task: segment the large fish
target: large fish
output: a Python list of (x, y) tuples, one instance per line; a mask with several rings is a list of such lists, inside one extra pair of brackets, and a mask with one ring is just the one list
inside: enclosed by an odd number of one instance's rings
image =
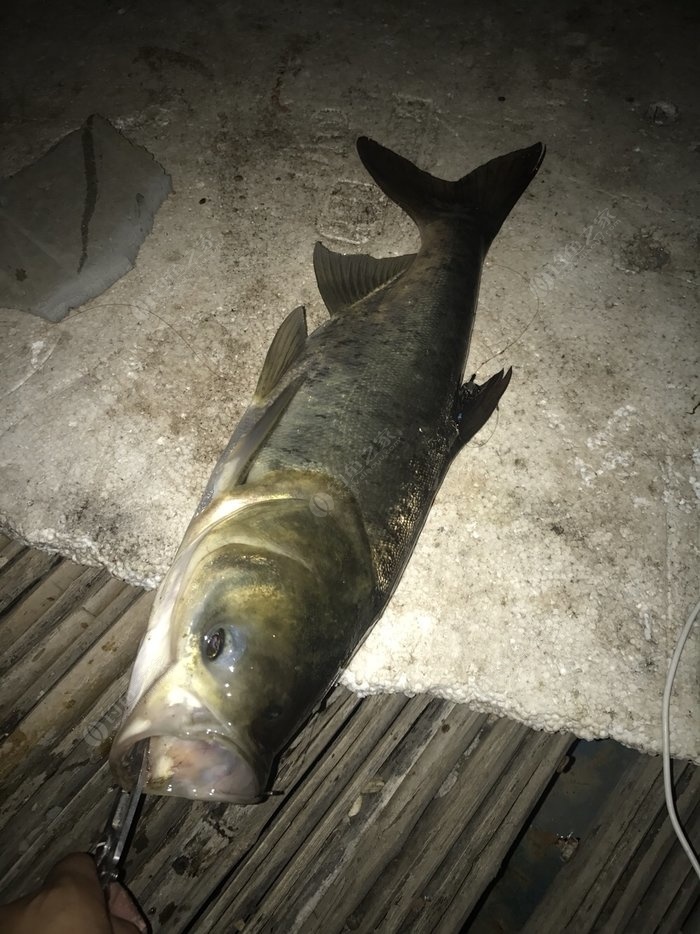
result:
[(148, 792), (246, 804), (264, 798), (279, 754), (312, 713), (386, 605), (400, 578), (450, 461), (491, 416), (510, 380), (510, 371), (498, 373), (482, 385), (462, 381), (474, 319), (482, 264), (490, 243), (541, 164), (545, 148), (539, 144), (496, 158), (453, 183), (434, 177), (364, 136), (357, 141), (360, 158), (381, 189), (410, 215), (421, 230), (419, 253), (382, 259), (336, 254), (317, 244), (313, 258), (319, 288), (331, 318), (308, 336), (303, 308), (296, 308), (283, 322), (270, 347), (251, 404), (217, 464), (173, 564), (162, 583), (131, 675), (125, 719), (112, 745), (111, 762), (123, 785), (133, 785), (135, 763), (148, 747)]

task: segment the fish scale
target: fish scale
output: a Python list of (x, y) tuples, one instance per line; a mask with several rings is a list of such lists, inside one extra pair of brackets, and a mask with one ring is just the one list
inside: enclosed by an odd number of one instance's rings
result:
[[(448, 250), (443, 250), (447, 261), (436, 267), (441, 242), (449, 237), (449, 231), (430, 231), (425, 248), (405, 276), (322, 325), (309, 339), (305, 353), (289, 374), (289, 381), (306, 372), (305, 381), (265, 443), (248, 474), (248, 483), (260, 480), (268, 471), (282, 469), (311, 470), (344, 480), (358, 502), (373, 552), (381, 600), (392, 587), (409, 544), (417, 535), (449, 461), (449, 453), (458, 434), (451, 412), (466, 360), (475, 310), (481, 257), (472, 247), (471, 269), (466, 268), (469, 257), (450, 268)], [(353, 473), (352, 466), (387, 432), (393, 440), (389, 457), (378, 454), (365, 468)], [(465, 278), (475, 283), (470, 296), (464, 286)], [(333, 407), (329, 399), (339, 400)]]

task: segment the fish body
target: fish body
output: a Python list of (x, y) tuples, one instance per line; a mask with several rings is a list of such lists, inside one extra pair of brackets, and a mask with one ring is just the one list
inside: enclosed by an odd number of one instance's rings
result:
[(387, 603), (400, 578), (440, 484), (454, 456), (490, 417), (509, 382), (511, 371), (498, 373), (483, 385), (462, 381), (475, 314), (482, 263), (493, 237), (539, 167), (545, 151), (540, 144), (495, 159), (454, 183), (437, 179), (369, 139), (358, 140), (359, 156), (382, 189), (414, 218), (422, 235), (419, 253), (400, 257), (341, 256), (317, 244), (313, 259), (319, 288), (331, 318), (308, 336), (303, 308), (294, 310), (282, 324), (270, 348), (252, 402), (216, 466), (172, 566), (161, 585), (130, 681), (126, 716), (112, 747), (111, 762), (123, 785), (132, 784), (136, 744), (148, 743), (148, 792), (251, 804), (264, 796), (277, 758), (323, 697)]

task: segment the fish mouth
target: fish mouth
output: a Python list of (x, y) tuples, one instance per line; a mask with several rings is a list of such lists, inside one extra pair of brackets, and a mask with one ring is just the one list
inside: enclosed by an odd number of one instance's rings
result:
[(143, 790), (147, 793), (240, 804), (256, 803), (263, 799), (270, 769), (259, 752), (233, 724), (221, 721), (195, 693), (180, 688), (166, 677), (160, 680), (132, 709), (115, 737), (110, 754), (110, 764), (120, 784), (128, 789), (135, 787), (145, 752), (147, 769)]
[(133, 787), (139, 774), (142, 749), (147, 757), (147, 776), (143, 789), (144, 793), (201, 800), (218, 801), (241, 805), (257, 803), (264, 798), (263, 783), (255, 769), (239, 749), (227, 738), (211, 729), (185, 736), (163, 734), (131, 736), (125, 744), (114, 744), (110, 758), (113, 769), (122, 786)]

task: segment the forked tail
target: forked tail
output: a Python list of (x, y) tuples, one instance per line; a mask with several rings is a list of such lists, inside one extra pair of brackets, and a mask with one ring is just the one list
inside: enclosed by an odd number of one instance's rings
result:
[(545, 148), (542, 142), (493, 159), (456, 181), (443, 180), (417, 168), (413, 163), (366, 137), (360, 137), (357, 142), (358, 153), (365, 167), (385, 194), (405, 210), (422, 230), (429, 222), (437, 220), (462, 219), (477, 226), (484, 238), (484, 251), (488, 248), (508, 215), (539, 169), (545, 154)]

